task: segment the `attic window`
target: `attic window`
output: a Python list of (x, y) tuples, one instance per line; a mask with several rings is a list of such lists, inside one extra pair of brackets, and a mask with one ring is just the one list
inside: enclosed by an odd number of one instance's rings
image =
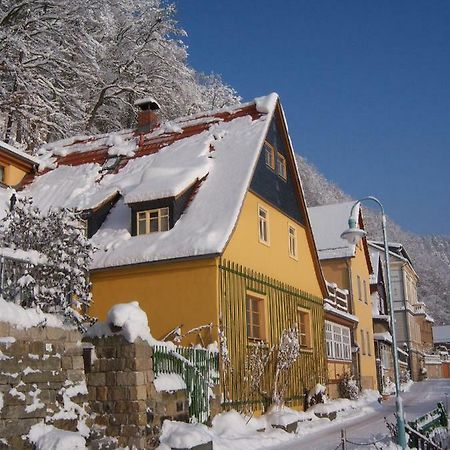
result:
[(279, 176), (285, 180), (287, 179), (286, 160), (284, 156), (280, 153), (278, 151), (277, 155), (276, 164), (276, 171)]
[(169, 231), (169, 208), (167, 207), (160, 208), (151, 210), (137, 212), (137, 234), (140, 235), (149, 234), (154, 232)]
[(275, 150), (272, 145), (271, 145), (267, 142), (266, 141), (264, 145), (265, 159), (265, 164), (273, 170), (275, 170)]
[(103, 165), (101, 170), (104, 171), (112, 171), (117, 167), (119, 163), (121, 158), (119, 156), (113, 155), (115, 156), (108, 156)]

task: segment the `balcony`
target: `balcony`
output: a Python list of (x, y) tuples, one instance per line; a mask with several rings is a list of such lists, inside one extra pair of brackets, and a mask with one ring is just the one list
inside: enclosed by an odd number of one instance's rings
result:
[(327, 288), (328, 292), (328, 298), (325, 299), (326, 302), (335, 308), (348, 313), (348, 297), (349, 293), (348, 290), (338, 288), (336, 284), (326, 281)]

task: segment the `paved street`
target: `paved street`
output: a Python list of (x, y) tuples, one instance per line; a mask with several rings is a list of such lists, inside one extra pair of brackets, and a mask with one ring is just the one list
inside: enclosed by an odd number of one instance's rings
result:
[[(388, 434), (383, 417), (387, 417), (390, 422), (394, 422), (395, 403), (392, 398), (374, 411), (336, 423), (301, 437), (297, 440), (292, 441), (288, 444), (273, 447), (273, 450), (334, 450), (339, 445), (341, 429), (345, 428), (349, 440), (360, 443), (374, 441)], [(411, 420), (435, 408), (438, 401), (445, 402), (445, 393), (450, 394), (450, 379), (444, 380), (430, 380), (413, 384), (409, 392), (402, 393), (405, 411), (406, 420)], [(347, 449), (376, 448), (372, 446), (358, 446), (349, 444)]]

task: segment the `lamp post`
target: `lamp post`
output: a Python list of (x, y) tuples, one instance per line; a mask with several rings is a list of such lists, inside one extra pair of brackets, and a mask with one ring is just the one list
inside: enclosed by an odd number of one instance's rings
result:
[(363, 230), (357, 227), (358, 220), (355, 216), (355, 208), (363, 201), (370, 200), (376, 203), (380, 207), (382, 215), (382, 227), (385, 256), (386, 273), (387, 283), (387, 297), (390, 313), (391, 330), (392, 338), (393, 350), (394, 373), (396, 392), (396, 396), (397, 428), (398, 432), (397, 437), (397, 442), (404, 450), (407, 444), (406, 439), (405, 424), (402, 400), (400, 396), (400, 377), (399, 364), (397, 350), (397, 342), (395, 328), (395, 321), (393, 303), (391, 292), (391, 279), (390, 274), (389, 251), (386, 229), (386, 218), (383, 206), (379, 200), (372, 196), (368, 196), (356, 201), (351, 210), (348, 222), (350, 228), (341, 233), (341, 238), (345, 239), (352, 244), (357, 244), (367, 233)]

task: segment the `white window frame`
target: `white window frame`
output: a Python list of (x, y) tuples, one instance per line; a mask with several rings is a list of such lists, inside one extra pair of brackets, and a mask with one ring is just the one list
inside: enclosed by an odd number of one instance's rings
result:
[[(258, 232), (259, 242), (265, 245), (270, 245), (269, 222), (269, 210), (261, 205), (258, 205)], [(260, 215), (262, 211), (265, 215)]]
[(287, 165), (286, 158), (280, 152), (276, 152), (276, 172), (283, 180), (287, 180)]
[(298, 258), (298, 245), (297, 232), (297, 228), (292, 224), (288, 223), (288, 252), (290, 257), (297, 260)]
[(264, 149), (265, 155), (264, 153), (265, 162), (266, 166), (275, 171), (276, 167), (276, 152), (274, 147), (269, 142), (265, 141), (264, 145)]
[(349, 328), (329, 321), (325, 321), (325, 330), (326, 344), (327, 358), (345, 361), (352, 361), (351, 346), (351, 336)]
[[(136, 214), (136, 235), (144, 235), (153, 233), (158, 232), (168, 231), (170, 227), (170, 212), (169, 207), (162, 207), (149, 210), (139, 211)], [(158, 216), (157, 218), (158, 224), (158, 231), (151, 231), (150, 222), (151, 224), (150, 214), (157, 212)], [(139, 227), (141, 221), (145, 221), (145, 233), (140, 233), (140, 225)], [(167, 217), (167, 228), (163, 227), (163, 219)], [(143, 214), (143, 219), (141, 218)]]

